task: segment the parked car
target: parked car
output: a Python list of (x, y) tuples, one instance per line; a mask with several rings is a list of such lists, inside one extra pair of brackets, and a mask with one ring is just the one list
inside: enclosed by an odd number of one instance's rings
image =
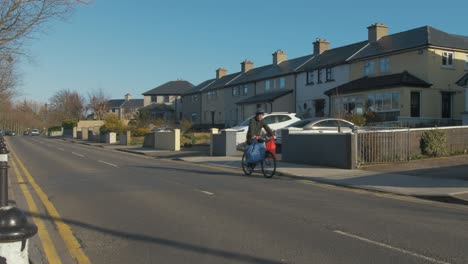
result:
[(31, 132), (31, 136), (40, 136), (41, 133), (40, 132), (38, 129), (32, 129)]
[[(307, 119), (301, 120), (289, 125), (285, 129), (297, 131), (302, 131), (306, 130), (311, 132), (309, 133), (351, 133), (357, 129), (356, 125), (348, 121), (343, 119), (333, 118), (311, 118)], [(282, 134), (280, 129), (275, 132), (276, 136), (276, 144), (280, 146), (282, 143)]]
[(14, 131), (10, 130), (6, 130), (8, 131), (5, 131), (4, 135), (7, 136), (15, 136), (16, 135)]
[(26, 129), (23, 133), (23, 135), (27, 136), (28, 135), (31, 133), (27, 130)]
[[(291, 124), (301, 120), (301, 119), (297, 117), (295, 113), (277, 112), (272, 113), (266, 114), (265, 113), (264, 120), (270, 127), (274, 131), (284, 128)], [(249, 124), (250, 120), (256, 116), (252, 116), (245, 120), (237, 126), (230, 128), (231, 129), (237, 130), (238, 134), (236, 145), (245, 142)]]

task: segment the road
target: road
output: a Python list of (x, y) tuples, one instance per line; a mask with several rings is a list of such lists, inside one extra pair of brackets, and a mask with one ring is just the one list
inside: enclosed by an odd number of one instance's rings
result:
[[(357, 263), (468, 263), (468, 207), (451, 207), (441, 204), (328, 186), (287, 178), (266, 179), (260, 176), (243, 176), (239, 170), (235, 170), (196, 165), (175, 161), (154, 159), (57, 140), (38, 137), (15, 137), (7, 140), (17, 159), (12, 159), (19, 169), (22, 162), (37, 185), (26, 179), (35, 200), (45, 212), (31, 214), (45, 221), (59, 256), (64, 264), (82, 254), (92, 263), (272, 263)], [(82, 253), (69, 248), (74, 238), (81, 246)], [(47, 198), (41, 201), (36, 188), (43, 191)], [(13, 189), (24, 183), (12, 181)], [(71, 233), (60, 232), (70, 227)], [(15, 197), (21, 196), (21, 192), (15, 191)], [(59, 229), (60, 236), (51, 233)], [(71, 252), (68, 257), (64, 256), (67, 250)], [(55, 216), (51, 206), (58, 212)]]

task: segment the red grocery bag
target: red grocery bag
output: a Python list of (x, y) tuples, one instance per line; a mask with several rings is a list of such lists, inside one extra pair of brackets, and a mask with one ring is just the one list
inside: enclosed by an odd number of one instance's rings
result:
[(266, 144), (266, 150), (270, 152), (271, 153), (276, 156), (276, 146), (275, 141), (273, 138), (269, 140)]

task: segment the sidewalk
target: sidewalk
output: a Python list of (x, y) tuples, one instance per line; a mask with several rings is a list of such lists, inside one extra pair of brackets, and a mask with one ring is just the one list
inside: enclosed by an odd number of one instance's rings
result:
[[(333, 185), (350, 187), (354, 188), (385, 192), (403, 195), (441, 199), (447, 198), (459, 200), (468, 204), (468, 181), (454, 178), (431, 177), (427, 177), (415, 175), (406, 175), (400, 172), (399, 173), (388, 171), (350, 170), (295, 164), (287, 163), (279, 161), (277, 164), (277, 173), (284, 176), (295, 177)], [(241, 169), (241, 157), (214, 157), (208, 156), (209, 151), (209, 147), (203, 146), (196, 146), (193, 148), (177, 152), (173, 151), (164, 151), (132, 146), (109, 145), (97, 143), (91, 143), (87, 142), (82, 144), (105, 147), (107, 149), (112, 149), (159, 158), (174, 159), (181, 160), (186, 162)], [(76, 144), (80, 142), (75, 140)]]

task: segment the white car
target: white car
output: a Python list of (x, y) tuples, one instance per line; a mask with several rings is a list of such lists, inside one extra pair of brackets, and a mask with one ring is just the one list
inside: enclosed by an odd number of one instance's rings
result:
[[(265, 122), (274, 132), (286, 127), (291, 124), (301, 120), (300, 118), (296, 117), (296, 113), (276, 112), (272, 112), (274, 113), (265, 114), (264, 117)], [(230, 130), (237, 130), (238, 134), (236, 142), (237, 145), (242, 143), (246, 141), (246, 137), (250, 120), (256, 116), (252, 116), (245, 120), (237, 126), (230, 128)]]
[(32, 129), (30, 135), (33, 136), (39, 136), (41, 134), (39, 130), (37, 129)]
[[(356, 125), (348, 121), (343, 119), (333, 118), (310, 118), (308, 119), (300, 120), (284, 128), (295, 131), (310, 131), (310, 133), (351, 133), (357, 129)], [(278, 130), (275, 132), (276, 136), (276, 144), (281, 146), (282, 142), (281, 130)]]

